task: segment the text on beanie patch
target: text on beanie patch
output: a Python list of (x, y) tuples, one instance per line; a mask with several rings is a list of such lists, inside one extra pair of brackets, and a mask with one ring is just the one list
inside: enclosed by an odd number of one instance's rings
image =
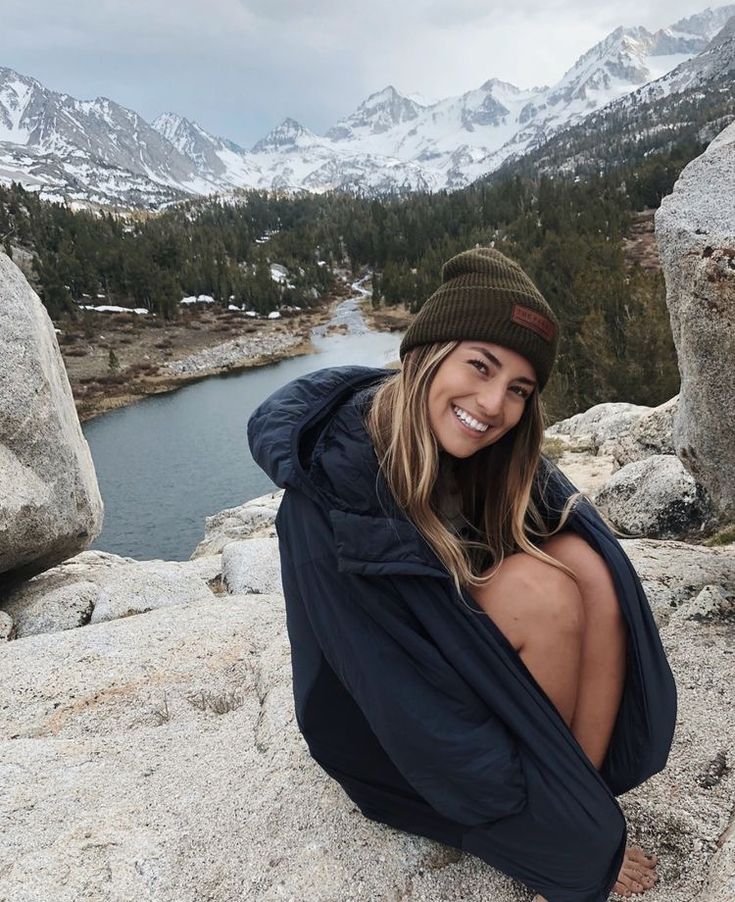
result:
[(512, 322), (529, 329), (544, 338), (547, 342), (551, 342), (554, 338), (556, 334), (556, 325), (548, 318), (534, 309), (518, 304), (514, 304), (511, 318)]

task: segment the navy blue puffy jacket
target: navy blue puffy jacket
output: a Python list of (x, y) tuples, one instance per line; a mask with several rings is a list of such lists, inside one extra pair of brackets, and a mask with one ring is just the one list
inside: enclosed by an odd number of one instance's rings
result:
[[(676, 718), (676, 688), (648, 605), (635, 572), (619, 544), (589, 503), (580, 503), (569, 524), (604, 556), (613, 575), (630, 636), (626, 684), (607, 758), (598, 773), (511, 645), (467, 593), (460, 597), (441, 562), (413, 525), (394, 507), (362, 420), (370, 388), (388, 375), (388, 371), (344, 366), (309, 374), (278, 390), (255, 411), (247, 427), (253, 458), (285, 493), (277, 519), (298, 724), (316, 761), (341, 784), (367, 817), (465, 849), (528, 884), (551, 902), (594, 902), (605, 899), (617, 875), (625, 843), (625, 824), (615, 796), (641, 783), (665, 766)], [(550, 523), (574, 488), (557, 469), (545, 461), (537, 479), (536, 498)]]

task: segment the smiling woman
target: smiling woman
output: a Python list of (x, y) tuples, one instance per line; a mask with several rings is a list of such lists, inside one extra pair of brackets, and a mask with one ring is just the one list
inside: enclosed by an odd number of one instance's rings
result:
[(247, 426), (253, 457), (285, 491), (277, 522), (293, 669), (297, 721), (313, 756), (369, 818), (461, 848), (523, 882), (551, 902), (604, 902), (613, 888), (623, 896), (649, 888), (656, 880), (655, 863), (636, 847), (626, 848), (626, 824), (616, 798), (665, 766), (675, 722), (675, 687), (645, 595), (622, 548), (589, 502), (540, 453), (544, 427), (539, 395), (547, 381), (556, 355), (558, 324), (548, 304), (518, 265), (491, 248), (480, 248), (455, 256), (444, 266), (442, 284), (423, 307), (403, 338), (399, 373), (351, 367), (322, 370), (283, 387), (257, 409)]

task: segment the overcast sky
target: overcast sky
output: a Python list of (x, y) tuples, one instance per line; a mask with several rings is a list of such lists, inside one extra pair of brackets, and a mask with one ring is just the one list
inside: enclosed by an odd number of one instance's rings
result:
[(0, 7), (0, 64), (36, 78), (48, 87), (84, 100), (104, 95), (135, 110), (149, 121), (163, 111), (172, 111), (196, 120), (209, 131), (249, 147), (288, 115), (320, 135), (369, 95), (391, 83), (400, 91), (435, 99), (460, 94), (495, 76), (524, 88), (557, 81), (581, 54), (619, 25), (644, 25), (653, 31), (706, 8), (694, 0), (620, 0), (595, 6), (587, 0), (402, 0), (144, 0), (2, 0)]

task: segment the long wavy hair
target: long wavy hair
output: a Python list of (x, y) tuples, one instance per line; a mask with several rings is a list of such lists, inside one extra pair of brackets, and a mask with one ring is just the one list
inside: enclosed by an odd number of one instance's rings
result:
[(463, 541), (443, 523), (439, 511), (440, 475), (440, 449), (429, 424), (428, 397), (431, 382), (445, 358), (460, 344), (455, 341), (417, 346), (406, 353), (401, 369), (378, 386), (366, 418), (366, 427), (374, 444), (382, 473), (395, 500), (432, 547), (453, 578), (457, 589), (484, 586), (507, 556), (519, 550), (560, 569), (574, 578), (574, 572), (536, 546), (530, 537), (543, 540), (563, 527), (578, 496), (572, 496), (564, 507), (557, 527), (549, 530), (532, 496), (543, 441), (544, 419), (538, 391), (532, 393), (516, 426), (495, 442), (464, 460), (454, 469), (460, 493), (462, 515), (469, 525), (472, 538)]

